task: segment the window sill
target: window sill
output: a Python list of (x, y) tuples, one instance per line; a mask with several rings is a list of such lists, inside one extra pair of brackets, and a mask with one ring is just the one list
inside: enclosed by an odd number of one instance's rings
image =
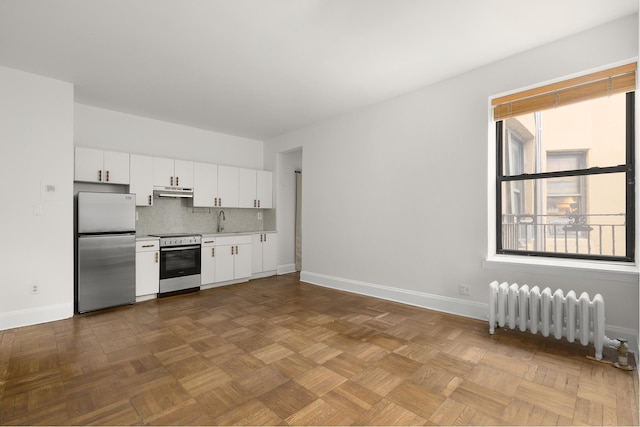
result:
[(595, 261), (560, 259), (556, 259), (537, 257), (528, 257), (509, 255), (495, 255), (487, 257), (482, 263), (483, 268), (558, 275), (565, 276), (580, 277), (590, 279), (600, 279), (637, 284), (639, 279), (639, 269), (635, 264), (631, 264), (601, 261)]

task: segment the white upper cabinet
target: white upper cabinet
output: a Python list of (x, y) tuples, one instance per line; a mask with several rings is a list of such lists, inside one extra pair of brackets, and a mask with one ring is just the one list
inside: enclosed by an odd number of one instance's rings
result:
[(239, 171), (239, 188), (238, 197), (239, 199), (238, 204), (240, 208), (252, 208), (257, 207), (256, 188), (256, 170), (240, 168)]
[(117, 184), (129, 184), (129, 154), (127, 153), (108, 151), (97, 149), (82, 147), (75, 147), (75, 168), (74, 181)]
[(214, 164), (194, 162), (194, 167), (193, 171), (194, 179), (193, 207), (218, 207), (218, 166)]
[(239, 175), (239, 171), (237, 167), (218, 165), (218, 192), (219, 206), (224, 207), (238, 207)]
[(171, 186), (189, 188), (193, 188), (194, 180), (193, 174), (194, 168), (192, 161), (177, 160), (165, 158), (155, 157), (153, 159), (153, 186)]
[(130, 159), (130, 193), (136, 194), (136, 206), (153, 206), (153, 158), (149, 156), (131, 154)]
[(190, 161), (180, 160), (175, 160), (175, 178), (176, 186), (187, 188), (194, 188), (194, 162)]
[(129, 184), (131, 193), (136, 194), (136, 206), (153, 206), (153, 187), (179, 187), (193, 189), (193, 205), (197, 207), (260, 208), (271, 209), (273, 205), (272, 172), (206, 163), (132, 154), (82, 147), (75, 147), (75, 181), (117, 184)]
[(174, 160), (165, 158), (153, 157), (153, 186), (174, 186)]
[(272, 172), (268, 171), (255, 170), (251, 169), (239, 169), (239, 207), (244, 208), (272, 208)]
[(75, 147), (75, 181), (102, 182), (103, 166), (103, 150), (92, 149), (81, 147)]
[(273, 194), (272, 171), (264, 171), (258, 170), (256, 178), (256, 197), (258, 201), (258, 207), (263, 208), (269, 209), (273, 207)]
[(153, 157), (153, 185), (169, 187), (175, 185), (175, 178), (173, 173), (174, 171), (173, 169), (175, 161), (172, 159), (166, 159), (162, 157)]

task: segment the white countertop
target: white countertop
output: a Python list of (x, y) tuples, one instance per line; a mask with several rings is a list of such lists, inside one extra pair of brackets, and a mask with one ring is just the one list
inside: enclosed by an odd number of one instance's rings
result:
[[(209, 237), (232, 236), (260, 234), (266, 233), (267, 234), (276, 233), (275, 229), (266, 231), (256, 231), (234, 232), (214, 232), (192, 233), (184, 233), (187, 234), (198, 234), (204, 237)], [(153, 236), (139, 235), (141, 236), (136, 236), (136, 240), (140, 241), (149, 240), (158, 240), (160, 237)]]
[(256, 231), (234, 232), (213, 232), (199, 233), (204, 237), (211, 237), (224, 236), (245, 235), (261, 234), (268, 233), (266, 234), (275, 233), (277, 232), (272, 230), (270, 231)]
[(159, 238), (154, 236), (140, 236), (136, 235), (136, 240), (139, 241), (146, 241), (159, 240)]

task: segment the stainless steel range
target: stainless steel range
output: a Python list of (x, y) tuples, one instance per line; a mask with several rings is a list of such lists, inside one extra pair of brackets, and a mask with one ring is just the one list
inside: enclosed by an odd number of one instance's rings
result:
[(179, 233), (181, 234), (171, 234), (153, 235), (160, 238), (160, 272), (159, 295), (162, 296), (179, 291), (198, 290), (201, 284), (201, 235)]

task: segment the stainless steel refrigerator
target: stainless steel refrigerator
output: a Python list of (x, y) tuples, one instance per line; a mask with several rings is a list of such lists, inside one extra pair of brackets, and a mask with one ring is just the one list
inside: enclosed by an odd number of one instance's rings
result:
[(135, 302), (135, 195), (129, 194), (82, 192), (77, 192), (77, 233), (76, 290), (75, 299), (77, 312), (81, 313)]

